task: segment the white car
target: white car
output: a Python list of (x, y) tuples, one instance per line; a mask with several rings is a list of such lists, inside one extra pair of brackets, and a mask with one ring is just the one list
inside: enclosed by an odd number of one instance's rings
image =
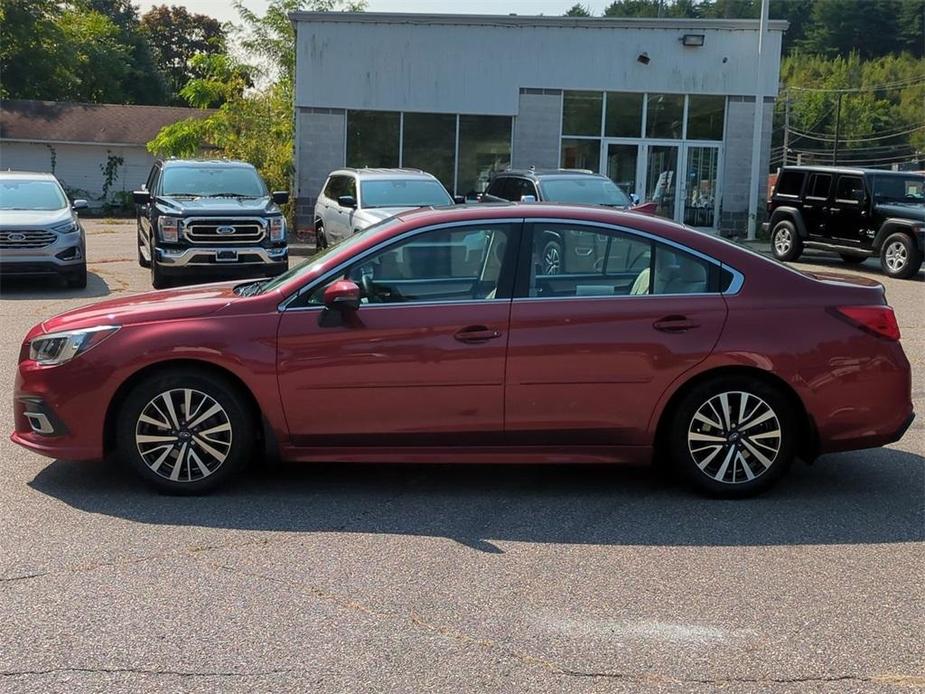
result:
[(450, 205), (463, 200), (453, 198), (439, 180), (431, 174), (416, 169), (344, 168), (331, 172), (315, 204), (314, 215), (317, 244), (320, 249), (335, 243), (382, 220), (408, 210), (423, 207)]

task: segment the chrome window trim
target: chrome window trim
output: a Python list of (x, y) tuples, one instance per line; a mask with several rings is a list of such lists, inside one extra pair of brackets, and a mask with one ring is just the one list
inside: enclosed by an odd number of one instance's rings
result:
[[(586, 226), (610, 230), (664, 244), (694, 256), (732, 274), (733, 278), (726, 291), (679, 294), (654, 294), (636, 295), (544, 297), (514, 297), (505, 299), (467, 300), (440, 302), (406, 302), (374, 306), (382, 307), (401, 306), (431, 306), (443, 304), (456, 305), (463, 303), (487, 303), (501, 301), (542, 300), (611, 299), (651, 297), (679, 297), (730, 296), (738, 294), (744, 284), (745, 277), (739, 270), (700, 251), (675, 241), (644, 231), (596, 221), (538, 217), (534, 218), (517, 218), (471, 220), (430, 225), (408, 231), (387, 240), (337, 266), (287, 298), (277, 306), (279, 311), (324, 308), (320, 306), (297, 307), (289, 310), (288, 305), (304, 293), (312, 290), (348, 266), (380, 250), (385, 246), (435, 229), (471, 226), (489, 223), (493, 224), (518, 223), (522, 224), (549, 223)], [(363, 304), (364, 309), (375, 305)]]
[[(330, 278), (336, 275), (347, 267), (393, 244), (433, 230), (490, 224), (524, 224), (524, 218), (511, 218), (470, 220), (454, 222), (433, 224), (409, 230), (393, 237), (387, 239), (360, 254), (353, 256), (330, 270), (283, 300), (277, 307), (277, 311), (298, 310), (317, 307), (297, 307), (289, 310), (289, 304), (305, 293), (312, 291)], [(441, 302), (403, 302), (394, 304), (394, 306), (424, 305), (433, 306)], [(463, 302), (483, 303), (497, 301), (504, 301), (508, 302), (512, 299), (477, 300), (459, 300)], [(363, 304), (364, 308), (371, 304)]]

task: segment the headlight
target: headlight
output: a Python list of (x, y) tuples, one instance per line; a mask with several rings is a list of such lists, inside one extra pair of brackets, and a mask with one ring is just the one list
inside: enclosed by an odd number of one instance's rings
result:
[(175, 217), (163, 216), (158, 217), (158, 229), (161, 240), (176, 243), (179, 239), (179, 230), (183, 221)]
[(97, 345), (116, 332), (120, 326), (106, 325), (86, 329), (47, 334), (33, 339), (29, 346), (29, 358), (41, 364), (48, 365), (59, 365), (67, 362)]
[(273, 241), (284, 241), (285, 239), (286, 230), (285, 219), (281, 216), (277, 217), (273, 217), (269, 218), (270, 240)]
[(52, 226), (51, 230), (58, 233), (65, 234), (73, 233), (79, 231), (80, 228), (77, 222), (73, 220), (69, 220), (69, 221)]

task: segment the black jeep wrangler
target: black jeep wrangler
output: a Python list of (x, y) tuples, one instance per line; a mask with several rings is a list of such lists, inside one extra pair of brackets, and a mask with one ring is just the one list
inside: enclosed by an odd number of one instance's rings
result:
[(805, 248), (828, 250), (839, 254), (846, 263), (857, 264), (869, 257), (879, 256), (884, 273), (895, 278), (911, 278), (919, 272), (925, 252), (925, 178), (922, 174), (863, 169), (797, 166), (782, 168), (768, 204), (769, 221), (763, 227), (770, 232), (772, 254), (780, 260), (789, 261), (797, 259)]
[(288, 202), (288, 191), (270, 192), (254, 167), (246, 162), (223, 160), (170, 160), (155, 162), (145, 185), (133, 194), (137, 209), (138, 262), (142, 267), (149, 268), (154, 289), (164, 288), (175, 282), (192, 283), (209, 279), (263, 277), (276, 276), (288, 270), (288, 248), (286, 240), (286, 222), (279, 206)]

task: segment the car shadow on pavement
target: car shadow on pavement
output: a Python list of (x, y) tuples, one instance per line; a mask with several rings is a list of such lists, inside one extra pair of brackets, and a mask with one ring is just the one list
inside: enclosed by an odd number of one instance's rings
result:
[(925, 535), (925, 457), (897, 450), (879, 449), (825, 457), (810, 467), (799, 462), (775, 488), (758, 498), (735, 501), (708, 499), (692, 493), (653, 468), (620, 466), (278, 464), (253, 466), (238, 481), (206, 497), (169, 497), (149, 491), (126, 469), (113, 463), (53, 462), (30, 482), (30, 487), (81, 510), (143, 523), (260, 531), (377, 533), (445, 537), (482, 551), (501, 552), (494, 543), (506, 541), (578, 544), (702, 546), (886, 543), (921, 541)]
[[(855, 273), (859, 273), (881, 282), (891, 279), (881, 270), (879, 258), (867, 258), (862, 264), (848, 265), (836, 256), (828, 255), (818, 255), (805, 252), (799, 259), (793, 262), (799, 264), (819, 266), (820, 271), (839, 273), (847, 270)], [(905, 280), (894, 280), (897, 281), (925, 281), (925, 265), (914, 277)]]
[(63, 279), (55, 276), (46, 276), (30, 278), (24, 277), (0, 277), (0, 298), (7, 300), (32, 300), (85, 298), (89, 299), (104, 297), (111, 294), (111, 290), (107, 282), (98, 274), (88, 270), (86, 288), (82, 289), (68, 288)]

